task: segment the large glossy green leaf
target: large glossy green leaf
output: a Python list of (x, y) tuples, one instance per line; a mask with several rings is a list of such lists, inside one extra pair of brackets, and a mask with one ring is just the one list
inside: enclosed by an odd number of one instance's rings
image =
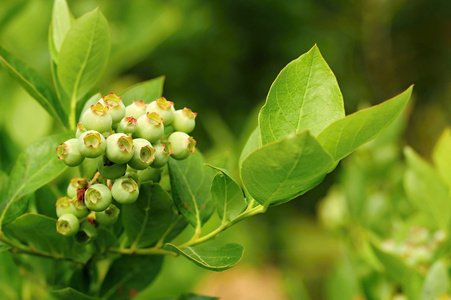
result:
[(54, 2), (52, 14), (52, 22), (51, 26), (52, 30), (52, 37), (54, 45), (56, 51), (59, 52), (63, 43), (65, 37), (70, 28), (74, 18), (73, 17), (68, 7), (66, 0), (55, 0)]
[(448, 184), (448, 187), (451, 188), (451, 129), (447, 127), (441, 135), (434, 148), (432, 155), (433, 161), (435, 166), (443, 181)]
[(319, 184), (324, 177), (330, 170), (333, 166), (333, 162), (331, 158), (316, 140), (308, 131), (290, 135), (279, 141), (264, 145), (253, 152), (243, 161), (241, 168), (241, 173), (242, 181), (247, 190), (260, 204), (264, 205), (268, 203), (273, 205), (282, 203), (290, 200), (304, 193)]
[(245, 158), (252, 152), (258, 148), (262, 146), (261, 138), (259, 128), (257, 127), (251, 134), (248, 139), (240, 155), (239, 162), (240, 167)]
[(180, 248), (172, 244), (165, 244), (164, 249), (184, 256), (199, 266), (206, 269), (214, 271), (221, 271), (229, 269), (238, 263), (242, 258), (244, 249), (240, 244), (227, 244), (220, 247), (204, 247), (200, 246)]
[(375, 137), (398, 117), (405, 107), (412, 93), (412, 85), (404, 92), (397, 96), (378, 105), (359, 111), (344, 118), (336, 121), (323, 130), (318, 136), (318, 140), (329, 153), (335, 161), (338, 161), (351, 153), (357, 148)]
[(73, 99), (80, 99), (90, 90), (100, 77), (106, 65), (110, 49), (110, 34), (107, 21), (101, 12), (97, 8), (79, 18), (74, 22), (65, 36), (58, 58), (58, 78), (67, 94)]
[(123, 205), (121, 210), (122, 220), (129, 242), (138, 247), (145, 247), (150, 246), (158, 241), (167, 230), (171, 223), (177, 216), (172, 209), (173, 205), (171, 198), (157, 183), (151, 186), (147, 185), (141, 185), (139, 196), (135, 203), (127, 205)]
[(91, 245), (85, 246), (77, 243), (73, 237), (66, 237), (56, 232), (56, 219), (41, 215), (32, 213), (28, 213), (19, 217), (12, 222), (3, 226), (3, 231), (7, 234), (12, 236), (34, 249), (35, 249), (47, 252), (55, 256), (61, 256), (69, 257), (77, 261), (84, 263), (88, 261), (94, 250)]
[(431, 267), (428, 272), (426, 276), (422, 292), (422, 299), (439, 299), (438, 295), (444, 294), (448, 291), (449, 287), (449, 278), (448, 269), (446, 265), (443, 261), (436, 261)]
[(449, 189), (443, 181), (437, 171), (425, 161), (409, 147), (406, 147), (404, 151), (407, 161), (408, 168), (404, 177), (404, 187), (409, 200), (416, 206), (440, 228), (446, 230), (450, 221), (451, 207), (451, 202), (449, 196)]
[(52, 296), (56, 299), (65, 300), (69, 299), (72, 300), (94, 300), (99, 299), (101, 298), (92, 297), (78, 291), (72, 288), (69, 287), (61, 289), (51, 291)]
[(160, 271), (164, 257), (155, 255), (145, 256), (130, 255), (120, 257), (113, 262), (103, 282), (101, 289), (101, 297), (107, 299), (129, 299), (135, 294), (149, 285), (156, 277)]
[(223, 223), (231, 220), (238, 216), (246, 208), (247, 204), (242, 191), (240, 187), (228, 170), (216, 167), (210, 165), (213, 169), (217, 171), (215, 176), (212, 182), (211, 188), (211, 192), (212, 198), (216, 206), (218, 214)]
[(136, 84), (127, 89), (126, 91), (121, 94), (122, 100), (126, 106), (132, 103), (133, 100), (142, 100), (146, 103), (149, 103), (162, 96), (165, 76), (161, 76), (156, 78), (142, 82)]
[(170, 158), (168, 162), (173, 200), (177, 208), (181, 213), (193, 227), (197, 228), (201, 226), (209, 219), (213, 212), (214, 208), (211, 197), (210, 186), (214, 173), (210, 168), (204, 166), (204, 159), (200, 152), (196, 151), (187, 158), (183, 160), (177, 160)]
[(7, 211), (14, 208), (23, 206), (23, 202), (28, 200), (22, 196), (34, 191), (52, 180), (62, 173), (67, 167), (63, 162), (58, 160), (55, 149), (61, 143), (73, 136), (73, 133), (69, 132), (45, 138), (27, 147), (25, 151), (20, 154), (11, 172), (8, 191), (5, 199), (1, 199), (1, 204), (0, 225), (13, 220), (10, 218), (5, 218)]
[(64, 126), (68, 124), (66, 116), (62, 107), (55, 94), (40, 75), (34, 70), (26, 64), (1, 47), (0, 48), (0, 61), (6, 71), (45, 109), (57, 121)]
[(259, 126), (261, 134), (262, 142), (264, 144), (279, 140), (288, 134), (308, 130), (315, 136), (334, 121), (344, 117), (343, 99), (338, 84), (334, 75), (325, 61), (316, 45), (312, 49), (287, 65), (280, 73), (272, 85), (267, 98), (266, 104), (262, 107), (259, 117)]

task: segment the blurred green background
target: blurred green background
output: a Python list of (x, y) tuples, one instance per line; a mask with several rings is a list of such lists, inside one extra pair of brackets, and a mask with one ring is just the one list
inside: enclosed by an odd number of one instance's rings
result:
[[(268, 0), (188, 1), (125, 0), (107, 1), (68, 0), (68, 4), (76, 17), (98, 6), (109, 21), (113, 43), (109, 66), (93, 92), (120, 93), (131, 84), (162, 75), (166, 76), (164, 96), (181, 107), (187, 106), (199, 113), (198, 125), (194, 133), (199, 149), (212, 159), (229, 151), (232, 163), (249, 133), (256, 125), (256, 117), (272, 82), (285, 65), (317, 44), (337, 78), (343, 93), (347, 113), (386, 100), (415, 84), (414, 99), (410, 116), (396, 143), (408, 144), (427, 157), (444, 127), (450, 123), (451, 95), (451, 2), (447, 0), (302, 0), (272, 1)], [(246, 221), (230, 229), (219, 238), (220, 242), (233, 241), (240, 242), (247, 248), (243, 262), (233, 269), (220, 274), (205, 272), (185, 261), (167, 259), (165, 271), (145, 295), (156, 297), (172, 296), (180, 292), (192, 290), (229, 299), (322, 299), (326, 297), (325, 287), (334, 283), (328, 280), (338, 260), (343, 265), (342, 246), (336, 236), (323, 228), (316, 216), (318, 203), (328, 192), (333, 182), (340, 179), (340, 166), (319, 187), (290, 203), (269, 209), (266, 214)], [(47, 38), (53, 0), (1, 0), (0, 5), (0, 44), (36, 69), (50, 82), (51, 78)], [(0, 168), (7, 174), (19, 151), (32, 142), (57, 130), (47, 113), (4, 72), (0, 72)]]

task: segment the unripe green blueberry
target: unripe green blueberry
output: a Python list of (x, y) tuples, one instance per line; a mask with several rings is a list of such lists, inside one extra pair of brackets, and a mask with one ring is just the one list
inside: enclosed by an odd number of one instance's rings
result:
[(79, 231), (75, 234), (75, 238), (78, 242), (83, 244), (90, 243), (97, 235), (97, 230), (94, 224), (91, 223), (87, 221), (83, 221), (80, 225)]
[(105, 211), (99, 212), (95, 212), (95, 220), (98, 224), (103, 225), (112, 225), (116, 223), (117, 222), (120, 211), (119, 207), (118, 209), (114, 204), (111, 204)]
[(174, 115), (174, 119), (172, 123), (172, 127), (173, 127), (175, 131), (179, 131), (187, 133), (189, 133), (194, 129), (195, 125), (195, 119), (197, 115), (197, 113), (192, 112), (192, 110), (186, 107), (181, 110), (179, 110), (175, 111)]
[(82, 123), (78, 123), (77, 126), (76, 134), (76, 138), (78, 139), (82, 133), (86, 132), (88, 130), (85, 127)]
[(140, 184), (146, 183), (149, 182), (159, 182), (161, 178), (161, 174), (162, 170), (161, 168), (154, 168), (150, 167), (143, 170), (138, 171), (138, 179)]
[(60, 216), (56, 224), (56, 226), (57, 232), (63, 235), (68, 236), (72, 236), (76, 234), (78, 232), (79, 228), (79, 221), (77, 217), (72, 214), (68, 213), (69, 214), (64, 214)]
[(132, 158), (133, 154), (133, 139), (125, 134), (121, 133), (116, 133), (109, 136), (106, 140), (107, 144), (106, 151), (106, 155), (109, 160), (117, 164), (123, 164), (128, 162)]
[(161, 97), (156, 100), (150, 103), (147, 107), (146, 112), (154, 112), (158, 113), (163, 120), (164, 127), (169, 125), (173, 122), (175, 109), (174, 108), (173, 102), (169, 101), (164, 97)]
[(55, 203), (56, 209), (56, 215), (59, 217), (65, 214), (73, 214), (74, 210), (73, 206), (71, 204), (71, 198), (67, 197), (69, 196), (64, 196), (62, 197), (58, 197), (56, 204)]
[(101, 102), (97, 102), (97, 104), (93, 105), (82, 114), (81, 118), (81, 122), (87, 130), (94, 130), (100, 132), (106, 132), (110, 130), (112, 125), (112, 118), (108, 111), (109, 111), (109, 107), (105, 105), (104, 106)]
[(138, 182), (138, 170), (137, 170), (133, 168), (129, 165), (127, 165), (127, 170), (124, 176), (122, 177), (126, 177), (131, 178), (137, 182)]
[(80, 152), (78, 148), (78, 139), (74, 138), (66, 141), (60, 144), (56, 149), (58, 155), (58, 159), (62, 160), (65, 164), (71, 167), (80, 165), (83, 161), (84, 157)]
[(70, 182), (67, 188), (67, 194), (69, 198), (72, 198), (77, 197), (77, 189), (84, 188), (88, 187), (88, 183), (86, 179), (84, 178), (73, 177), (70, 181)]
[(139, 189), (136, 181), (131, 178), (125, 177), (121, 177), (123, 178), (116, 179), (112, 187), (111, 192), (114, 199), (118, 202), (122, 204), (126, 204), (135, 202), (139, 195)]
[(172, 157), (179, 160), (184, 159), (188, 157), (190, 153), (194, 152), (195, 150), (196, 140), (195, 142), (194, 138), (183, 132), (173, 132), (169, 137), (167, 141), (171, 143), (172, 149)]
[(129, 133), (133, 133), (136, 131), (137, 123), (137, 119), (136, 119), (132, 116), (127, 116), (129, 117), (124, 117), (120, 122), (118, 126), (118, 132)]
[(133, 139), (134, 148), (132, 157), (128, 163), (129, 166), (137, 170), (142, 170), (146, 168), (153, 162), (154, 158), (155, 149), (154, 149), (149, 141), (145, 139), (139, 138), (135, 138), (137, 139)]
[(86, 157), (90, 158), (94, 158), (98, 157), (104, 153), (106, 148), (106, 144), (104, 136), (98, 132), (94, 130), (90, 130), (85, 132), (79, 137), (78, 142), (78, 147), (81, 154)]
[(172, 147), (170, 143), (166, 142), (159, 142), (152, 144), (155, 149), (155, 153), (154, 155), (155, 159), (151, 165), (152, 168), (162, 168), (167, 162), (169, 158), (169, 157), (172, 153)]
[(85, 195), (85, 203), (88, 208), (93, 211), (102, 211), (106, 209), (110, 205), (112, 200), (112, 196), (111, 192), (106, 185), (100, 184), (94, 184), (86, 190)]
[(109, 114), (111, 115), (113, 124), (117, 123), (121, 121), (121, 119), (125, 117), (126, 110), (124, 105), (121, 99), (121, 97), (119, 97), (113, 93), (111, 93), (106, 96), (102, 97), (105, 104), (109, 107)]
[(138, 137), (143, 138), (151, 142), (156, 142), (164, 136), (164, 127), (162, 118), (155, 112), (149, 112), (144, 115), (138, 118), (137, 123), (137, 128), (135, 134)]
[(127, 164), (116, 164), (112, 162), (105, 156), (97, 162), (97, 168), (101, 176), (102, 176), (107, 179), (116, 179), (122, 177), (125, 173), (127, 168)]
[(140, 101), (133, 101), (133, 103), (127, 106), (125, 116), (132, 116), (136, 119), (145, 114), (147, 106), (148, 105), (144, 103), (143, 100), (138, 100)]
[(81, 218), (86, 217), (89, 213), (90, 212), (89, 210), (83, 201), (75, 197), (71, 199), (71, 205), (73, 208), (73, 213), (76, 217)]

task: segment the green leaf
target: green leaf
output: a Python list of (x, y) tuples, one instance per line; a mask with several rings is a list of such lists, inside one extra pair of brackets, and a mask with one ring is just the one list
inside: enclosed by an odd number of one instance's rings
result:
[(74, 19), (71, 13), (65, 0), (55, 0), (54, 2), (52, 16), (52, 26), (51, 24), (52, 32), (52, 36), (54, 44), (55, 49), (58, 53), (60, 50), (66, 35), (69, 30)]
[(147, 287), (156, 277), (159, 273), (162, 265), (163, 260), (163, 256), (146, 256), (130, 255), (120, 257), (113, 262), (103, 282), (101, 289), (101, 297), (107, 299), (129, 299), (136, 293)]
[(51, 291), (52, 296), (57, 299), (64, 300), (68, 299), (75, 300), (92, 300), (99, 299), (101, 298), (92, 297), (80, 292), (72, 288), (69, 287), (61, 289)]
[(422, 299), (429, 300), (438, 299), (440, 294), (444, 294), (448, 291), (449, 287), (449, 276), (447, 267), (443, 261), (436, 261), (431, 267), (428, 272), (426, 276), (422, 292)]
[(55, 150), (58, 145), (74, 135), (70, 132), (69, 132), (45, 138), (27, 147), (25, 151), (20, 154), (11, 172), (9, 183), (9, 187), (6, 199), (2, 199), (1, 207), (2, 211), (0, 215), (0, 225), (10, 221), (10, 218), (5, 218), (6, 212), (16, 206), (20, 206), (21, 202), (28, 201), (23, 196), (36, 190), (61, 174), (67, 167), (64, 163), (58, 160)]
[(139, 247), (145, 247), (150, 246), (157, 242), (165, 233), (172, 222), (177, 216), (172, 209), (173, 205), (171, 198), (157, 183), (151, 186), (147, 185), (141, 185), (139, 196), (135, 203), (127, 205), (123, 205), (121, 210), (122, 220), (128, 239), (132, 245)]
[(451, 155), (450, 157), (451, 149), (451, 128), (446, 128), (443, 133), (442, 133), (433, 150), (432, 156), (434, 164), (443, 181), (451, 188)]
[(62, 107), (55, 94), (40, 75), (26, 64), (15, 57), (3, 48), (0, 46), (0, 61), (10, 75), (14, 79), (56, 120), (63, 126), (68, 126), (67, 118)]
[(442, 180), (436, 170), (425, 161), (409, 147), (407, 147), (403, 150), (407, 160), (408, 167), (404, 177), (404, 187), (409, 200), (416, 206), (440, 228), (447, 230), (450, 219), (451, 208), (451, 204), (449, 196), (449, 189)]
[(391, 124), (401, 113), (407, 104), (412, 92), (412, 85), (406, 91), (395, 97), (382, 103), (347, 116), (333, 123), (326, 128), (318, 136), (318, 140), (321, 144), (329, 153), (335, 161), (338, 161), (351, 153), (360, 146), (376, 137), (380, 132)]
[(210, 189), (212, 180), (214, 173), (211, 169), (204, 166), (204, 159), (200, 152), (196, 151), (187, 158), (183, 160), (177, 160), (170, 158), (168, 162), (170, 178), (173, 200), (177, 208), (181, 213), (194, 228), (199, 228), (209, 219), (213, 212), (214, 206), (212, 202)]
[(211, 188), (211, 192), (212, 198), (216, 205), (217, 211), (221, 220), (224, 223), (233, 219), (246, 209), (247, 204), (242, 191), (240, 187), (228, 170), (209, 165), (211, 167), (217, 172), (212, 182)]
[(160, 299), (160, 298), (157, 300), (218, 300), (221, 298), (215, 297), (200, 295), (192, 293), (184, 293), (175, 298), (164, 298)]
[(9, 224), (4, 225), (3, 229), (5, 233), (14, 237), (34, 249), (47, 252), (56, 257), (69, 257), (79, 262), (84, 263), (88, 261), (94, 250), (91, 245), (85, 246), (77, 243), (73, 237), (66, 237), (56, 232), (56, 219), (45, 216), (32, 213), (28, 213), (19, 217)]
[(241, 259), (243, 255), (244, 249), (241, 245), (230, 243), (232, 244), (227, 244), (220, 247), (187, 247), (179, 248), (172, 244), (165, 244), (164, 249), (184, 256), (200, 267), (213, 271), (221, 271), (229, 269), (238, 263)]
[(136, 84), (127, 89), (126, 91), (121, 94), (122, 100), (125, 106), (131, 104), (133, 100), (142, 100), (146, 103), (149, 103), (161, 97), (163, 92), (163, 87), (165, 79), (165, 76), (161, 76), (156, 78), (142, 82)]
[(258, 148), (262, 147), (262, 143), (259, 128), (257, 127), (251, 134), (248, 139), (240, 155), (239, 164), (241, 170), (242, 163), (249, 155), (251, 153)]
[(76, 20), (67, 33), (62, 44), (58, 60), (58, 77), (64, 89), (73, 101), (80, 99), (91, 89), (100, 77), (102, 72), (106, 66), (110, 49), (110, 34), (107, 21), (101, 12), (97, 8)]
[(265, 104), (262, 108), (259, 115), (259, 126), (263, 145), (278, 140), (289, 134), (309, 130), (313, 136), (317, 136), (321, 131), (333, 122), (344, 117), (343, 99), (336, 78), (323, 58), (316, 44), (312, 49), (287, 65), (279, 74), (271, 87)]
[(262, 205), (274, 205), (286, 202), (308, 191), (320, 183), (333, 166), (333, 161), (322, 147), (308, 131), (290, 135), (279, 141), (264, 145), (253, 152), (243, 161), (241, 169), (241, 175), (243, 183), (250, 195)]

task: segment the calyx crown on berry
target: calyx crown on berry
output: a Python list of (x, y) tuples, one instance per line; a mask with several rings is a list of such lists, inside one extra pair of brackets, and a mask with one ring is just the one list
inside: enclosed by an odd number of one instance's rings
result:
[(100, 116), (102, 116), (109, 112), (109, 108), (106, 104), (105, 107), (101, 102), (97, 102), (97, 103), (93, 105), (92, 104), (90, 108), (92, 112)]

